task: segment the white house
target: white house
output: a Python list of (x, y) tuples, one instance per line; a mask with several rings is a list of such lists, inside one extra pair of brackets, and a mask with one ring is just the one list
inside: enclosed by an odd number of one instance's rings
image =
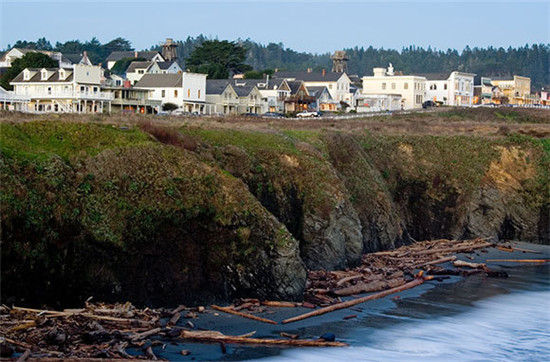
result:
[(110, 69), (114, 66), (116, 62), (123, 59), (134, 58), (141, 58), (151, 62), (154, 61), (163, 62), (165, 60), (159, 52), (155, 51), (113, 51), (106, 59), (107, 64), (107, 68)]
[(21, 111), (38, 112), (51, 112), (68, 113), (72, 112), (85, 113), (103, 112), (109, 106), (113, 95), (101, 91), (101, 80), (103, 76), (103, 69), (99, 66), (75, 64), (70, 68), (26, 68), (9, 83), (14, 87), (13, 95), (27, 100), (19, 105)]
[(231, 84), (233, 88), (239, 97), (238, 114), (248, 113), (252, 113), (261, 114), (267, 112), (267, 101), (263, 99), (262, 95), (256, 85), (257, 80), (237, 79), (231, 79)]
[(365, 76), (362, 78), (363, 88), (363, 95), (396, 95), (401, 96), (401, 109), (408, 109), (421, 108), (425, 99), (426, 87), (426, 78), (422, 76), (412, 75), (397, 75), (394, 71), (392, 64), (387, 68), (373, 68), (373, 76)]
[(306, 87), (326, 87), (332, 98), (334, 100), (338, 102), (349, 100), (351, 81), (348, 75), (344, 72), (327, 72), (323, 70), (320, 72), (315, 72), (310, 69), (306, 72), (275, 72), (273, 76), (275, 78), (284, 79), (290, 81), (298, 80), (303, 81)]
[(208, 106), (208, 113), (213, 114), (237, 114), (239, 103), (239, 97), (230, 83), (230, 81), (226, 79), (206, 79), (206, 99)]
[(135, 85), (142, 77), (146, 73), (150, 66), (151, 66), (152, 62), (148, 61), (132, 61), (129, 65), (126, 71), (126, 79), (129, 80), (132, 85)]
[(431, 100), (435, 102), (440, 102), (443, 104), (453, 106), (472, 106), (474, 102), (474, 80), (475, 74), (454, 71), (447, 76), (436, 74), (424, 74), (427, 80), (426, 91), (426, 100)]
[(160, 62), (154, 61), (151, 65), (147, 70), (147, 73), (156, 74), (176, 73), (184, 71), (182, 69), (177, 62), (173, 61), (168, 61)]
[(0, 60), (0, 67), (11, 67), (11, 63), (16, 59), (21, 58), (28, 53), (41, 53), (47, 55), (58, 62), (59, 67), (65, 68), (71, 66), (72, 62), (65, 58), (61, 52), (48, 51), (31, 49), (17, 48), (12, 48), (4, 54)]
[(163, 104), (172, 103), (189, 112), (205, 113), (207, 111), (206, 106), (206, 74), (185, 72), (175, 74), (171, 73), (163, 74), (144, 74), (134, 87), (140, 89), (145, 89), (149, 90), (149, 99), (154, 100), (159, 100)]

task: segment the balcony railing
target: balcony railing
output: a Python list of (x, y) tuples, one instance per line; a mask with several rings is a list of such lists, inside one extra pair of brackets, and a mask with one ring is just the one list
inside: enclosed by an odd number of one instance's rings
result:
[(17, 96), (33, 99), (73, 99), (96, 100), (113, 100), (113, 94), (109, 92), (93, 92), (55, 91), (39, 91), (37, 92), (32, 92), (20, 94), (17, 94)]

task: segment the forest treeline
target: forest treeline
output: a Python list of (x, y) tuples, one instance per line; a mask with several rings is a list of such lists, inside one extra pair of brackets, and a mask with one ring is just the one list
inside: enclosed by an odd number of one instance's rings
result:
[[(349, 74), (370, 75), (373, 67), (386, 66), (391, 62), (395, 69), (406, 73), (446, 73), (455, 70), (470, 72), (489, 77), (519, 75), (531, 77), (533, 90), (550, 84), (550, 44), (527, 44), (521, 47), (495, 48), (467, 47), (461, 51), (453, 49), (443, 50), (410, 46), (399, 50), (368, 47), (357, 47), (345, 49), (349, 57), (348, 68)], [(316, 54), (296, 51), (285, 47), (283, 43), (261, 44), (248, 39), (235, 41), (247, 49), (247, 63), (257, 70), (269, 69), (300, 70), (311, 68), (318, 70), (331, 68), (330, 53)], [(13, 46), (18, 47), (60, 51), (64, 53), (78, 53), (86, 50), (93, 63), (103, 63), (108, 55), (114, 50), (134, 50), (130, 42), (120, 37), (104, 44), (95, 38), (89, 41), (72, 40), (64, 43), (58, 42), (54, 45), (44, 38), (33, 41), (18, 41)], [(177, 41), (182, 66), (195, 48), (210, 38), (200, 35), (196, 37), (188, 37), (184, 40)], [(160, 50), (160, 43), (150, 47), (151, 50)]]

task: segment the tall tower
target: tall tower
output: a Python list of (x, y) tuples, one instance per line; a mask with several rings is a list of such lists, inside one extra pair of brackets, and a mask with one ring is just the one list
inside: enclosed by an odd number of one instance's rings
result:
[(335, 53), (330, 57), (333, 62), (332, 72), (346, 72), (347, 70), (347, 62), (349, 59), (345, 51), (335, 51)]
[(177, 45), (173, 40), (172, 38), (167, 38), (165, 43), (162, 46), (162, 54), (163, 58), (167, 61), (176, 61), (178, 57), (177, 54)]

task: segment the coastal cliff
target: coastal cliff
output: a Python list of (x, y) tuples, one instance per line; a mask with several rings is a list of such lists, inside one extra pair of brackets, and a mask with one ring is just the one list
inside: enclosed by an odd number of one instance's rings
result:
[(307, 270), (344, 268), (357, 265), (363, 253), (384, 250), (425, 239), (485, 237), (549, 244), (549, 199), (550, 139), (517, 134), (465, 135), (372, 132), (368, 130), (297, 129), (290, 127), (245, 128), (196, 122), (182, 124), (147, 120), (122, 124), (108, 118), (93, 122), (69, 121), (39, 118), (30, 122), (13, 122), (7, 117), (0, 125), (1, 138), (2, 302), (24, 302), (28, 304), (79, 304), (89, 296), (108, 301), (130, 300), (143, 304), (170, 304), (204, 302), (242, 297), (300, 300), (305, 287)]

